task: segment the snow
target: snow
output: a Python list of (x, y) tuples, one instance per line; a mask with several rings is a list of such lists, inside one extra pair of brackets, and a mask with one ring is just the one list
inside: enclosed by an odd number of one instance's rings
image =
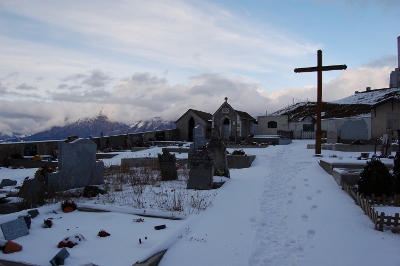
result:
[[(251, 167), (246, 169), (230, 169), (231, 178), (218, 190), (211, 206), (197, 214), (184, 215), (182, 220), (171, 220), (159, 218), (142, 217), (144, 222), (135, 222), (142, 210), (138, 210), (128, 206), (121, 206), (94, 204), (93, 201), (79, 202), (77, 206), (84, 207), (94, 206), (109, 211), (99, 213), (76, 211), (69, 213), (62, 213), (59, 203), (38, 208), (40, 215), (33, 219), (29, 235), (13, 240), (23, 246), (23, 251), (11, 254), (0, 253), (0, 259), (27, 262), (39, 265), (49, 265), (49, 261), (59, 250), (56, 245), (65, 237), (81, 234), (85, 237), (73, 249), (68, 248), (70, 255), (65, 261), (65, 265), (83, 265), (89, 263), (100, 265), (130, 265), (162, 250), (168, 248), (160, 264), (161, 266), (172, 265), (397, 265), (400, 260), (400, 237), (389, 230), (382, 232), (374, 230), (373, 223), (354, 202), (318, 164), (321, 157), (315, 157), (313, 149), (306, 149), (307, 144), (315, 142), (311, 140), (295, 140), (289, 145), (279, 145), (262, 148), (244, 148), (246, 154), (257, 156)], [(133, 153), (125, 152), (104, 162), (109, 165), (118, 164), (122, 157), (131, 157), (155, 156), (162, 151), (160, 147)], [(34, 169), (9, 169), (1, 168), (0, 177), (14, 179), (20, 182), (27, 176), (33, 176)], [(353, 163), (360, 154), (356, 153), (327, 150), (322, 150), (323, 159), (333, 160), (338, 158), (328, 158), (333, 154)], [(0, 223), (15, 219), (26, 211), (0, 216)], [(42, 228), (43, 220), (52, 217), (54, 224), (52, 228)], [(377, 210), (394, 213), (398, 207), (377, 207)], [(101, 230), (107, 231), (112, 236), (101, 238), (96, 235)], [(155, 230), (154, 226), (166, 224), (166, 229)], [(188, 154), (175, 154), (183, 158)], [(146, 212), (157, 214), (155, 209)]]

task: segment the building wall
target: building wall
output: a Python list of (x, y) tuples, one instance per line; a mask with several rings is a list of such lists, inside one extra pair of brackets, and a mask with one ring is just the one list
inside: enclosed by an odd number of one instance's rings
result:
[(316, 123), (312, 123), (313, 119), (311, 116), (308, 116), (303, 119), (304, 120), (292, 122), (289, 123), (289, 130), (296, 131), (303, 131), (303, 125), (309, 125), (313, 124), (314, 126), (314, 132), (316, 129)]
[(207, 121), (205, 121), (195, 114), (193, 111), (190, 110), (180, 118), (176, 123), (176, 128), (179, 129), (180, 133), (179, 139), (183, 141), (187, 141), (189, 138), (189, 131), (188, 133), (189, 127), (189, 122), (191, 117), (193, 117), (194, 121), (194, 127), (198, 125), (202, 125), (205, 130), (204, 135), (205, 139), (207, 136), (206, 137), (207, 130), (210, 130)]
[[(394, 101), (390, 101), (386, 103), (375, 107), (371, 109), (371, 138), (373, 139), (380, 138), (385, 133), (388, 126), (389, 126), (387, 118), (388, 118), (388, 114), (392, 116), (399, 116), (400, 112), (400, 103)], [(398, 139), (398, 135), (397, 131), (399, 128), (399, 123), (397, 119), (397, 122), (391, 123), (391, 127), (393, 131), (393, 137)]]
[[(278, 116), (259, 116), (258, 119), (258, 134), (261, 135), (277, 135), (277, 131), (280, 130), (288, 130), (289, 128), (288, 116), (286, 115), (282, 115)], [(277, 128), (268, 128), (268, 123), (273, 121), (277, 122)]]

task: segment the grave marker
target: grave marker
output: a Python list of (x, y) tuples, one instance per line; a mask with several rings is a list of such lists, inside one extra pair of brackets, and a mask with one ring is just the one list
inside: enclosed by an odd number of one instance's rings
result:
[(96, 161), (96, 157), (97, 145), (92, 141), (88, 139), (77, 139), (70, 142), (59, 142), (58, 149), (58, 172), (47, 174), (49, 188), (53, 189), (55, 191), (61, 191), (76, 188), (84, 187), (88, 185), (99, 185), (104, 183), (104, 163), (101, 161)]
[(173, 154), (169, 153), (166, 149), (163, 149), (163, 153), (162, 154), (158, 154), (158, 159), (160, 167), (161, 173), (161, 177), (162, 181), (178, 180), (176, 165), (176, 159), (175, 154)]
[(198, 125), (193, 129), (193, 133), (194, 139), (193, 137), (194, 150), (196, 151), (205, 146), (206, 146), (207, 142), (207, 141), (204, 137), (204, 129), (202, 125)]
[(214, 161), (213, 157), (211, 153), (207, 151), (199, 151), (191, 155), (189, 159), (190, 167), (189, 177), (187, 185), (187, 189), (196, 189), (201, 190), (210, 189), (213, 187), (214, 165)]
[(317, 54), (317, 67), (299, 68), (295, 68), (294, 71), (295, 73), (310, 72), (317, 72), (317, 111), (316, 109), (317, 115), (317, 126), (316, 135), (315, 154), (320, 156), (321, 152), (321, 137), (322, 133), (321, 128), (321, 122), (322, 100), (322, 72), (324, 71), (339, 70), (343, 70), (347, 69), (347, 65), (340, 65), (322, 66), (322, 51), (318, 49)]
[(5, 223), (4, 223), (0, 225), (2, 231), (5, 239), (8, 240), (13, 240), (15, 239), (29, 234), (28, 228), (24, 218), (22, 217)]

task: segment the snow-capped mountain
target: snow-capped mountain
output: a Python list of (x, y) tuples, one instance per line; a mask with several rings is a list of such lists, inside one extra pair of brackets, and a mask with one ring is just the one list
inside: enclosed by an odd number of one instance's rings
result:
[[(104, 136), (143, 132), (170, 129), (174, 129), (175, 125), (173, 121), (165, 121), (160, 118), (153, 118), (149, 120), (142, 120), (137, 122), (130, 126), (122, 123), (110, 121), (107, 116), (101, 114), (94, 118), (84, 118), (70, 124), (60, 127), (53, 127), (49, 130), (37, 133), (30, 136), (17, 139), (13, 139), (13, 141), (28, 141), (51, 140), (58, 140), (65, 139), (69, 136), (78, 136), (81, 138), (96, 137), (100, 137), (102, 132)], [(5, 141), (9, 141), (7, 138)]]

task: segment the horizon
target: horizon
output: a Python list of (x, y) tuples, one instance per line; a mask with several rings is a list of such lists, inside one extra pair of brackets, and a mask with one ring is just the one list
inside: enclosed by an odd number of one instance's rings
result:
[(32, 134), (84, 118), (96, 117), (102, 111), (110, 120), (128, 124), (161, 116), (164, 120), (174, 120), (190, 109), (212, 113), (223, 103), (225, 96), (234, 109), (244, 111), (255, 117), (262, 114), (275, 112), (293, 103), (316, 100), (317, 73), (294, 73), (295, 68), (316, 66), (318, 49), (323, 50), (323, 65), (347, 64), (347, 70), (323, 72), (323, 101), (329, 102), (341, 99), (369, 87), (373, 90), (388, 87), (390, 72), (398, 67), (397, 28), (399, 18), (397, 12), (400, 2), (388, 0), (382, 1), (344, 0), (340, 1), (318, 0), (254, 1), (243, 3), (236, 1), (155, 1), (148, 3), (137, 1), (92, 1), (44, 2), (3, 1), (0, 5), (0, 47), (3, 52), (0, 57), (0, 133), (17, 132), (23, 134)]

